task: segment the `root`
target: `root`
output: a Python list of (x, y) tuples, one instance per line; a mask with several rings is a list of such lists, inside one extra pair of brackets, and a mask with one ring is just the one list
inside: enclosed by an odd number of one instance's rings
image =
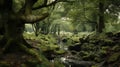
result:
[(0, 56), (4, 56), (4, 54), (10, 53), (14, 53), (18, 52), (18, 53), (22, 51), (24, 53), (32, 56), (37, 60), (40, 62), (42, 61), (38, 52), (36, 48), (35, 48), (31, 45), (27, 43), (25, 39), (24, 40), (23, 36), (15, 38), (8, 38), (4, 36), (3, 36), (0, 41)]
[[(16, 51), (21, 51), (19, 52), (23, 51), (21, 52), (28, 54), (32, 56), (38, 60), (38, 62), (41, 62), (42, 61), (39, 54), (37, 50), (32, 47), (32, 49), (29, 43), (28, 45), (27, 42), (23, 41), (25, 42), (19, 43), (21, 42), (16, 42), (15, 40), (11, 39), (9, 39), (4, 46), (3, 46), (1, 51), (0, 52), (0, 56), (1, 56), (5, 53), (9, 53), (9, 50), (13, 52)], [(26, 46), (26, 44), (27, 44), (27, 45)]]
[(4, 47), (2, 48), (2, 52), (6, 52), (4, 51), (7, 50), (8, 46), (9, 47), (13, 40), (11, 39), (9, 40), (8, 41)]
[(38, 59), (39, 63), (40, 62), (42, 61), (40, 57), (39, 53), (36, 53), (38, 52), (34, 49), (27, 48), (25, 45), (21, 44), (19, 44), (20, 47), (22, 51), (24, 51), (28, 54), (32, 55), (33, 56), (37, 59)]
[(11, 40), (7, 41), (8, 40), (4, 37), (3, 37), (0, 42), (0, 49), (1, 47), (0, 56), (4, 53), (4, 52), (11, 42)]
[(22, 40), (24, 45), (29, 48), (33, 48), (33, 46), (32, 46), (26, 42), (27, 41), (23, 38)]
[(7, 40), (4, 36), (3, 36), (0, 41), (0, 48), (1, 48), (6, 44)]

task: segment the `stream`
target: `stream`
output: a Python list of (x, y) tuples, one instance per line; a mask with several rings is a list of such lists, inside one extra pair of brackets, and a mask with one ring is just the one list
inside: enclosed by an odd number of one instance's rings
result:
[(77, 59), (71, 58), (73, 57), (69, 58), (71, 57), (69, 56), (65, 57), (61, 57), (61, 61), (64, 65), (65, 63), (65, 67), (91, 67), (94, 63), (95, 62), (87, 61), (82, 61)]
[(59, 58), (61, 62), (62, 63), (66, 66), (64, 67), (90, 67), (94, 64), (96, 64), (94, 62), (90, 61), (84, 61), (80, 59), (80, 57), (75, 56), (77, 55), (71, 55), (73, 54), (69, 51), (67, 46), (65, 46), (65, 44), (61, 41), (59, 41), (58, 45), (61, 51), (62, 50), (63, 50), (67, 52), (68, 53), (63, 56), (59, 57)]

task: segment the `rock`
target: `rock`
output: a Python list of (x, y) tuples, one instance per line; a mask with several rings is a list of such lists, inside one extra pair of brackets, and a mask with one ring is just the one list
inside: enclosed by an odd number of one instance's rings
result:
[(65, 43), (69, 40), (66, 38), (65, 38), (61, 40), (63, 41), (61, 42)]
[(71, 66), (72, 67), (91, 67), (94, 63), (95, 62), (89, 61), (78, 61), (78, 60), (66, 59), (66, 63), (67, 61)]
[(108, 59), (107, 63), (108, 62), (109, 63), (114, 62), (118, 60), (120, 60), (120, 52), (119, 52), (112, 54)]
[(48, 51), (44, 51), (43, 53), (48, 60), (52, 60), (56, 57), (55, 56), (54, 50), (46, 50)]
[(81, 46), (78, 44), (79, 45), (70, 46), (69, 45), (68, 50), (73, 51), (71, 50), (79, 52), (81, 50)]

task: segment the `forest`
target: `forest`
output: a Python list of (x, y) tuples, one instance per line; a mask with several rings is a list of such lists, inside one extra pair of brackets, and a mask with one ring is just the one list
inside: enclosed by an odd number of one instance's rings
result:
[(120, 0), (0, 0), (0, 67), (120, 67)]

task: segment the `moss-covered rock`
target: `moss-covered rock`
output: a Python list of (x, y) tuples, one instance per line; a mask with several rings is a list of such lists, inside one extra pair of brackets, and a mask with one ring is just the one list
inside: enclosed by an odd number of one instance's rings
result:
[(114, 62), (120, 60), (120, 52), (118, 52), (113, 54), (108, 58), (107, 62), (109, 63)]
[(119, 44), (114, 46), (112, 48), (113, 51), (120, 51), (120, 45)]

